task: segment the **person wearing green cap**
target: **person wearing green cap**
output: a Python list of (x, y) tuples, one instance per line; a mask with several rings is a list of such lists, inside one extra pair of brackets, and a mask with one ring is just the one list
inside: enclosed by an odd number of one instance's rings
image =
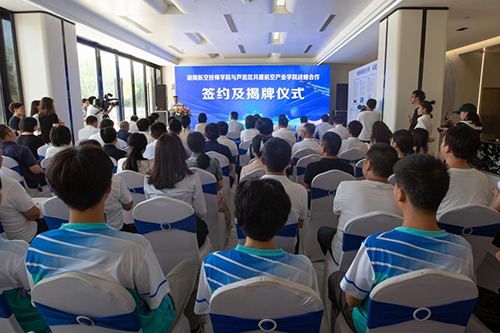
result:
[(453, 112), (453, 113), (461, 115), (460, 116), (461, 121), (457, 123), (457, 125), (462, 124), (467, 125), (473, 129), (480, 134), (482, 130), (482, 126), (475, 104), (467, 103), (462, 105), (459, 109)]

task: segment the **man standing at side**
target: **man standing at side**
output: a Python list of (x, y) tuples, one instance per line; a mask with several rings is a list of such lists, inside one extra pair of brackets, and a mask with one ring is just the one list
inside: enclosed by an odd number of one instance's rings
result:
[(359, 113), (357, 119), (362, 125), (362, 130), (359, 135), (359, 139), (363, 142), (370, 142), (372, 131), (373, 124), (380, 119), (380, 114), (374, 111), (377, 103), (376, 99), (369, 99), (366, 104), (367, 110), (363, 111)]

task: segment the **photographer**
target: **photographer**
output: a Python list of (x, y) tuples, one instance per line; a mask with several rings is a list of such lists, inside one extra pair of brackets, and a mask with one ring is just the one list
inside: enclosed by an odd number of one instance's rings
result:
[(93, 116), (97, 117), (99, 125), (101, 121), (103, 117), (103, 116), (107, 116), (112, 110), (116, 104), (117, 103), (110, 103), (109, 100), (108, 95), (110, 95), (111, 94), (107, 94), (105, 97), (103, 102), (102, 102), (94, 96), (89, 97), (88, 102), (89, 100), (90, 105), (87, 109), (87, 113), (86, 115), (87, 117), (92, 115)]

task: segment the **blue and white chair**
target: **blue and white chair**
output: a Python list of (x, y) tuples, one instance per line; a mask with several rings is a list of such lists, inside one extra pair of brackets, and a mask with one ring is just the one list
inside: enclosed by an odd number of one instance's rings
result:
[(300, 170), (299, 168), (298, 170), (297, 164), (300, 159), (304, 157), (312, 155), (316, 155), (321, 157), (318, 151), (310, 148), (305, 148), (298, 151), (292, 156), (293, 178), (292, 178), (294, 182), (298, 182), (298, 176), (302, 175), (302, 177), (305, 173), (305, 168), (303, 165)]
[(41, 161), (45, 158), (47, 149), (51, 146), (47, 144), (45, 144), (37, 149), (37, 154), (38, 154)]
[(361, 159), (363, 160), (358, 161), (355, 166), (354, 170), (354, 174), (356, 179), (364, 179), (364, 178), (362, 170), (364, 165), (364, 163), (366, 159)]
[(305, 187), (304, 178), (307, 166), (311, 163), (316, 162), (322, 159), (322, 156), (317, 154), (312, 154), (307, 156), (300, 158), (295, 167), (294, 170), (296, 170), (296, 175), (295, 182)]
[(42, 205), (42, 213), (47, 224), (50, 230), (60, 228), (63, 223), (69, 223), (69, 209), (67, 205), (60, 199), (56, 196), (54, 196), (45, 201)]
[(221, 191), (225, 196), (229, 203), (230, 199), (230, 181), (229, 174), (230, 176), (229, 165), (229, 161), (227, 157), (219, 153), (212, 151), (205, 153), (212, 158), (216, 158), (219, 162), (223, 175), (223, 187)]
[(247, 165), (248, 163), (249, 165), (250, 156), (247, 152), (251, 145), (252, 140), (249, 141), (241, 142), (238, 147), (239, 157), (239, 162), (242, 167)]
[(206, 223), (209, 230), (208, 236), (215, 251), (219, 251), (223, 249), (228, 236), (228, 230), (226, 226), (225, 218), (224, 214), (218, 212), (217, 183), (215, 176), (204, 170), (197, 168), (192, 168), (190, 169), (198, 173), (201, 183), (207, 211), (203, 218)]
[(260, 179), (261, 177), (265, 175), (266, 172), (265, 169), (256, 169), (247, 174), (243, 177), (240, 179), (240, 183), (243, 181)]
[(5, 231), (2, 224), (1, 223), (0, 221), (0, 237), (5, 238), (3, 239), (7, 239), (7, 237), (5, 233)]
[(360, 161), (366, 158), (366, 152), (360, 150), (354, 149), (349, 149), (339, 154), (338, 157), (342, 162), (349, 163), (353, 168), (353, 170), (356, 170), (356, 164)]
[[(457, 333), (464, 332), (478, 297), (478, 291), (474, 282), (466, 276), (440, 270), (428, 269), (423, 269), (399, 275), (386, 280), (377, 285), (369, 294), (367, 332), (373, 333), (413, 333), (430, 332)], [(334, 333), (354, 333), (347, 325), (343, 316), (339, 315), (335, 324)]]
[(5, 296), (2, 290), (0, 290), (0, 332), (11, 333), (22, 333), (24, 332), (18, 322), (13, 313), (12, 309)]
[(209, 312), (214, 333), (241, 332), (298, 332), (319, 333), (323, 312), (323, 305), (316, 291), (305, 286), (276, 277), (263, 276), (248, 279), (221, 287), (214, 292), (210, 300)]
[(22, 177), (24, 178), (22, 171), (17, 161), (14, 159), (7, 156), (3, 155), (3, 164), (2, 162), (3, 167), (9, 168), (10, 169), (16, 172)]
[(54, 157), (46, 157), (48, 158), (44, 158), (40, 163), (40, 165), (43, 171), (45, 172), (46, 170), (50, 164), (53, 158)]
[(393, 173), (388, 179), (389, 183), (394, 186), (396, 183), (395, 175)]
[[(144, 175), (140, 174), (140, 173), (128, 170), (126, 170), (115, 174), (123, 180), (129, 191), (132, 195), (133, 199), (133, 205), (132, 209), (139, 203), (145, 201), (146, 199), (144, 192)], [(133, 224), (132, 210), (128, 211), (122, 209), (123, 222), (126, 224)]]
[(23, 178), (20, 174), (13, 170), (9, 168), (2, 166), (0, 170), (0, 177), (10, 178), (11, 179), (15, 180), (20, 183), (20, 185), (24, 188), (26, 188), (25, 183), (24, 176)]
[(240, 140), (240, 135), (242, 134), (238, 131), (229, 131), (226, 136), (229, 139), (234, 140), (232, 141)]
[(116, 159), (110, 156), (110, 160), (112, 161), (114, 167), (113, 169), (113, 173), (116, 173), (117, 171), (117, 163)]
[(448, 232), (461, 236), (468, 241), (472, 248), (473, 255), (474, 271), (476, 271), (483, 261), (490, 245), (500, 228), (500, 214), (495, 210), (485, 206), (472, 204), (458, 206), (438, 217), (438, 226)]
[(212, 251), (212, 246), (208, 236), (202, 248), (198, 249), (196, 234), (196, 218), (194, 210), (192, 206), (182, 201), (166, 197), (156, 197), (139, 203), (133, 210), (133, 217), (139, 234), (143, 235), (151, 244), (160, 265), (165, 275), (166, 275), (183, 260), (190, 259), (200, 263), (202, 259)]
[(333, 213), (333, 201), (339, 184), (343, 181), (355, 180), (353, 176), (340, 170), (332, 170), (318, 175), (312, 180), (311, 187), (311, 206), (309, 219), (303, 226), (301, 236), (304, 254), (309, 257), (312, 261), (319, 260), (323, 260), (324, 256), (317, 240), (317, 233), (320, 228), (324, 226), (337, 227), (337, 220)]
[[(375, 211), (350, 219), (346, 224), (343, 233), (343, 239), (342, 252), (339, 263), (334, 262), (332, 255), (328, 253), (325, 258), (323, 288), (323, 299), (325, 306), (328, 322), (330, 322), (331, 310), (331, 303), (328, 297), (328, 278), (333, 272), (340, 271), (346, 272), (353, 261), (363, 241), (370, 235), (391, 230), (402, 225), (403, 221), (402, 217), (392, 214), (380, 211)], [(334, 250), (334, 245), (335, 239), (332, 242), (332, 250)]]

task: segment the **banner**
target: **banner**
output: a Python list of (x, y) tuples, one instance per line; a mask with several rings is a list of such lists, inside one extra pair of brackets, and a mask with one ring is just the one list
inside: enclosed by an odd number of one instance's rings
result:
[[(377, 89), (377, 60), (366, 65), (353, 70), (349, 72), (348, 101), (348, 116), (347, 123), (353, 120), (356, 120), (359, 113), (361, 111), (357, 106), (365, 106), (367, 100), (371, 98), (376, 99), (377, 95), (376, 93)], [(376, 112), (379, 108), (379, 105), (377, 105)]]
[(303, 114), (313, 121), (320, 121), (321, 115), (329, 113), (330, 93), (330, 66), (197, 66), (189, 67), (177, 66), (175, 70), (176, 92), (180, 102), (192, 110), (192, 124), (198, 123), (198, 116), (202, 111), (208, 115), (208, 122), (227, 121), (231, 111), (239, 112), (239, 121), (244, 122), (244, 118), (248, 115), (259, 114), (263, 117), (269, 117), (277, 124), (279, 114), (286, 114), (292, 127), (296, 126), (301, 123), (299, 119)]

